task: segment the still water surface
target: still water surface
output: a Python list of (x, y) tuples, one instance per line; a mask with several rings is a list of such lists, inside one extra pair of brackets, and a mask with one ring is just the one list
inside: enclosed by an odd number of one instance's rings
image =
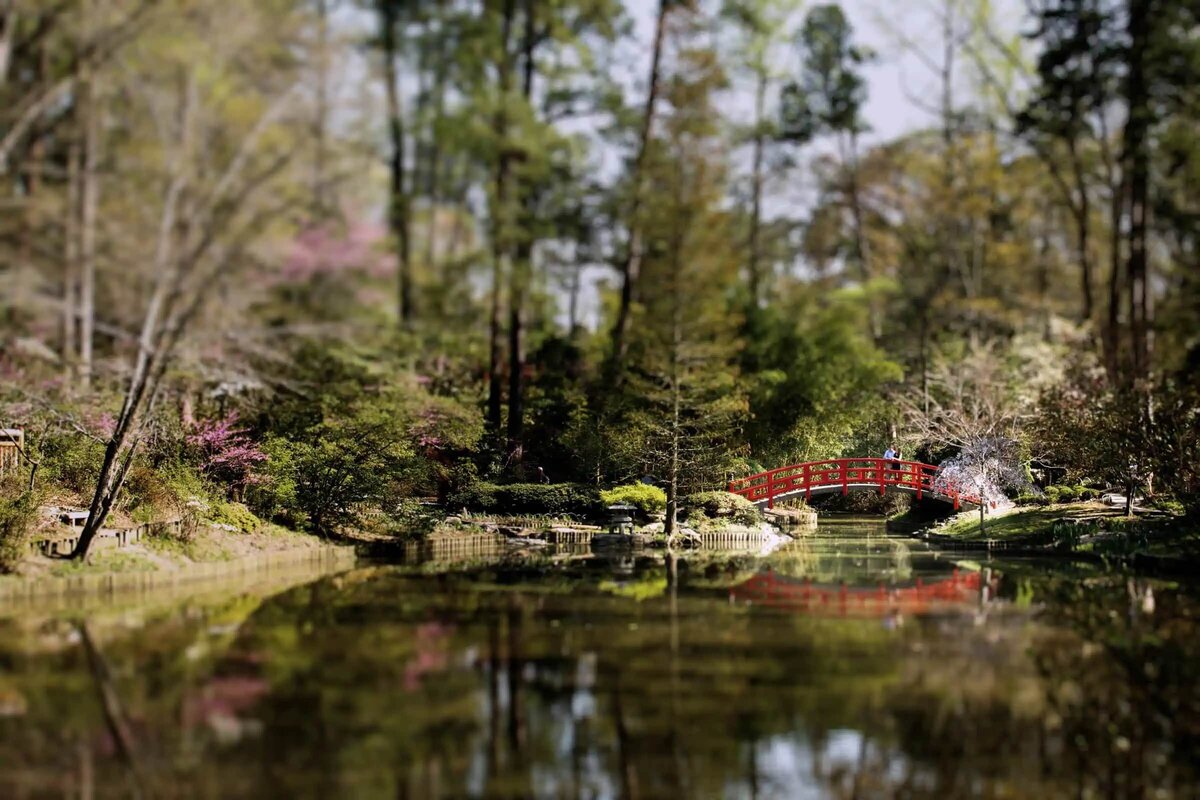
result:
[(1200, 797), (1200, 644), (1196, 588), (1047, 560), (971, 562), (886, 533), (878, 522), (825, 524), (815, 534), (771, 552), (709, 552), (606, 557), (584, 553), (363, 568), (285, 588), (74, 614), (0, 613), (0, 798), (89, 797), (588, 798)]

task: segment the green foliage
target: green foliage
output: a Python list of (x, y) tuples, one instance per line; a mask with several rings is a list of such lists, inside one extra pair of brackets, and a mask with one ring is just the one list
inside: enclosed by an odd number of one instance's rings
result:
[(0, 481), (0, 572), (11, 572), (28, 553), (28, 539), (36, 523), (40, 501), (40, 494), (29, 491), (16, 480), (4, 479)]
[(220, 499), (211, 503), (206, 516), (208, 520), (214, 523), (231, 527), (240, 532), (253, 533), (262, 527), (263, 523), (248, 507), (241, 503), (227, 501)]
[(1153, 508), (1173, 516), (1182, 516), (1186, 514), (1188, 510), (1187, 506), (1182, 502), (1160, 498), (1156, 498), (1151, 504)]
[(488, 483), (478, 483), (460, 489), (451, 495), (446, 504), (452, 509), (465, 508), (470, 511), (493, 513), (569, 515), (588, 515), (597, 512), (601, 502), (600, 492), (594, 487), (580, 484), (518, 484), (500, 485)]
[(868, 297), (860, 292), (844, 292), (818, 297), (807, 291), (796, 291), (780, 306), (771, 306), (750, 318), (750, 335), (745, 364), (751, 376), (750, 408), (755, 422), (747, 432), (757, 459), (767, 464), (783, 464), (841, 455), (863, 449), (858, 440), (886, 414), (883, 385), (900, 377), (900, 369), (869, 338)]
[(1054, 504), (1087, 501), (1096, 499), (1102, 494), (1099, 490), (1081, 485), (1051, 485), (1044, 490), (1045, 501)]
[(104, 454), (105, 447), (102, 443), (74, 431), (58, 433), (47, 437), (40, 443), (43, 456), (42, 469), (45, 480), (55, 483), (72, 492), (83, 495), (95, 489), (95, 483)]
[[(1157, 407), (1153, 422), (1150, 456), (1154, 465), (1157, 489), (1169, 492), (1190, 516), (1200, 517), (1200, 383), (1194, 373), (1190, 381), (1166, 382), (1155, 397)], [(1200, 345), (1196, 354), (1200, 358)]]
[(734, 250), (730, 216), (725, 209), (727, 155), (719, 143), (720, 119), (715, 94), (726, 84), (722, 66), (710, 50), (683, 47), (676, 76), (665, 88), (664, 99), (670, 111), (664, 114), (657, 137), (649, 143), (645, 165), (646, 196), (639, 222), (649, 243), (639, 278), (640, 308), (630, 332), (630, 365), (622, 424), (631, 440), (640, 439), (641, 469), (669, 485), (668, 495), (698, 490), (719, 483), (744, 451), (742, 432), (748, 410), (738, 365), (740, 315), (731, 311), (730, 300), (737, 287), (740, 258)]
[(402, 469), (411, 455), (402, 429), (398, 430), (394, 422), (374, 412), (363, 416), (321, 424), (306, 431), (304, 441), (270, 437), (263, 448), (268, 454), (267, 470), (271, 483), (259, 496), (265, 499), (264, 510), (287, 516), (301, 512), (315, 531), (328, 532), (341, 525), (353, 523), (356, 518), (355, 507), (360, 504), (385, 506), (391, 496), (396, 472)]
[(1015, 499), (1016, 505), (1026, 507), (1030, 506), (1039, 507), (1047, 505), (1051, 502), (1046, 493), (1037, 493), (1030, 492), (1019, 494)]
[(636, 506), (642, 513), (660, 513), (665, 510), (667, 501), (666, 492), (659, 487), (643, 483), (636, 483), (616, 487), (600, 492), (600, 501), (606, 506), (621, 504), (630, 504)]
[(692, 512), (699, 512), (710, 518), (728, 518), (739, 524), (754, 525), (762, 522), (762, 516), (755, 505), (740, 495), (722, 491), (709, 491), (690, 494), (682, 499), (681, 506), (688, 511), (690, 520)]

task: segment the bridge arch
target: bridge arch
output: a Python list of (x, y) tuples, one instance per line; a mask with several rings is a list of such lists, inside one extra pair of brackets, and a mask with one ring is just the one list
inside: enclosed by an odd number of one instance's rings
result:
[(942, 475), (937, 466), (911, 461), (862, 458), (858, 459), (834, 459), (809, 462), (781, 467), (730, 481), (727, 491), (743, 496), (759, 507), (772, 508), (777, 500), (801, 496), (807, 499), (825, 494), (873, 491), (882, 495), (891, 492), (903, 492), (915, 495), (919, 501), (926, 497), (952, 504), (955, 510), (980, 507), (981, 501), (977, 488), (964, 486)]

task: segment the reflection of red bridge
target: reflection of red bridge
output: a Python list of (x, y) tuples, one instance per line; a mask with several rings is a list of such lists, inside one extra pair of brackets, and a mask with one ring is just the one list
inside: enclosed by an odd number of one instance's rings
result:
[(956, 568), (950, 576), (926, 583), (919, 577), (913, 586), (888, 588), (881, 584), (876, 588), (813, 584), (810, 580), (789, 579), (770, 571), (760, 572), (741, 584), (730, 588), (730, 599), (776, 608), (865, 616), (885, 615), (897, 609), (912, 612), (922, 611), (932, 604), (959, 604), (973, 601), (979, 594), (981, 583), (980, 573), (971, 571), (962, 573)]
[(866, 458), (818, 461), (782, 467), (731, 481), (728, 486), (729, 492), (741, 495), (757, 505), (773, 507), (775, 499), (803, 495), (806, 500), (816, 495), (840, 492), (844, 495), (852, 491), (878, 491), (881, 495), (889, 491), (901, 491), (915, 494), (918, 501), (926, 496), (952, 503), (956, 511), (963, 505), (977, 507), (980, 503), (978, 492), (974, 487), (961, 486), (939, 473), (938, 467), (918, 462)]

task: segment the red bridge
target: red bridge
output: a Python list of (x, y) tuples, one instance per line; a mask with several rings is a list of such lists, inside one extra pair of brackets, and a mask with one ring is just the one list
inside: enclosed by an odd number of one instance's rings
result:
[(852, 491), (877, 491), (881, 495), (893, 490), (915, 494), (918, 500), (928, 497), (952, 504), (955, 510), (965, 507), (978, 508), (981, 502), (977, 488), (960, 485), (940, 475), (938, 467), (917, 462), (877, 458), (824, 460), (782, 467), (731, 481), (727, 491), (742, 496), (759, 506), (773, 507), (776, 500), (801, 495), (807, 500), (813, 496), (839, 492), (844, 495)]

